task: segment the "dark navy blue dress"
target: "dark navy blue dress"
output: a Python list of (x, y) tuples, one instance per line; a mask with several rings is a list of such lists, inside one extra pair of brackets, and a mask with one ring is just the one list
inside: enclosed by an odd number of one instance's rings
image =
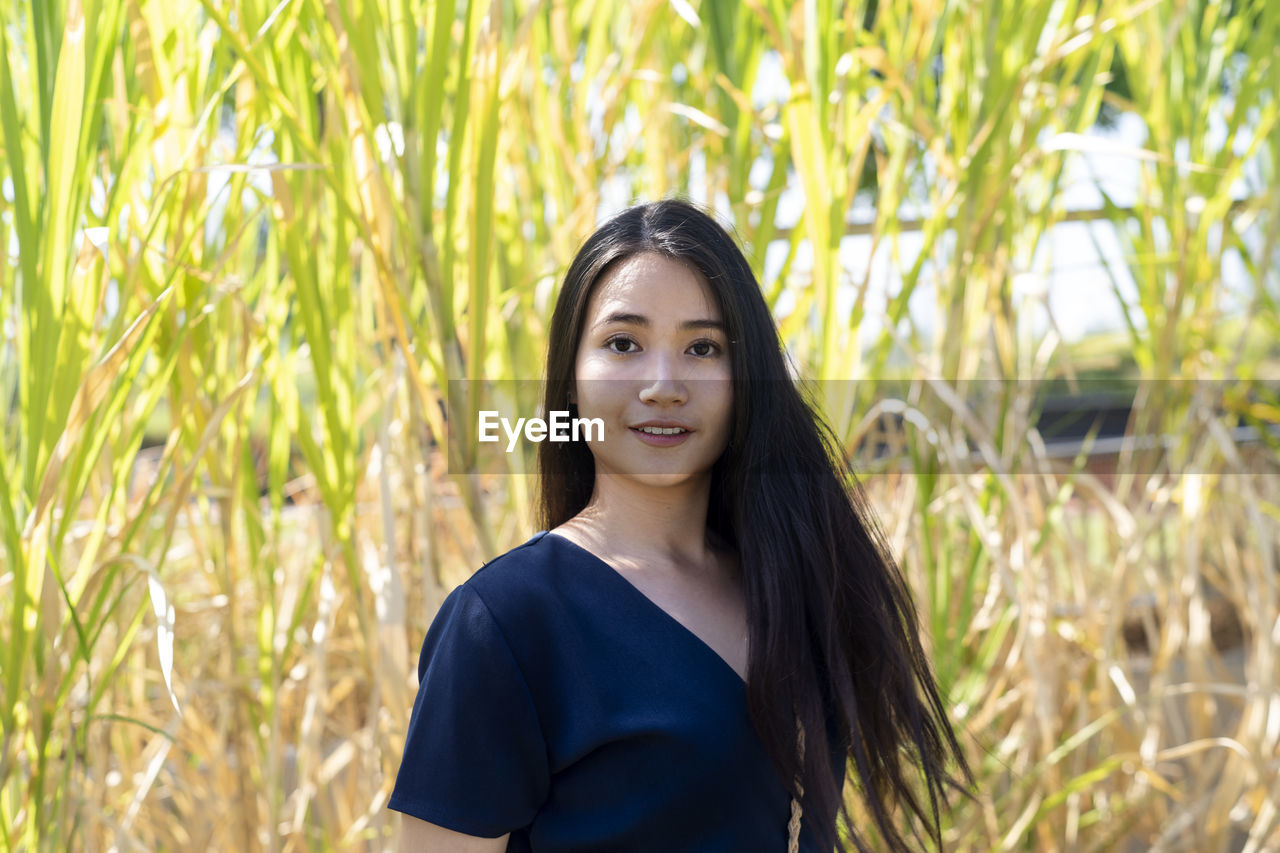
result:
[[(701, 853), (785, 852), (791, 800), (749, 720), (745, 681), (715, 651), (604, 562), (567, 539), (543, 532), (484, 566), (446, 598), (426, 636), (419, 661), (420, 686), (389, 807), (470, 836), (496, 837), (511, 832), (507, 850), (543, 853), (689, 851)], [(805, 822), (800, 849), (818, 853), (811, 825)], [(843, 780), (843, 760), (835, 770)]]

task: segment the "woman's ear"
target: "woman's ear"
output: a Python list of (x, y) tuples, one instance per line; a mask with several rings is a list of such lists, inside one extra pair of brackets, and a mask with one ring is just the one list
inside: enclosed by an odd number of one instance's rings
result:
[(576, 394), (574, 390), (570, 388), (567, 393), (567, 401), (569, 405), (576, 405)]

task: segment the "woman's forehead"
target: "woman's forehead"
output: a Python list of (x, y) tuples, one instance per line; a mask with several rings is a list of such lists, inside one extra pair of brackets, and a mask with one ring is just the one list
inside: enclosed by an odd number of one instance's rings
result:
[(625, 313), (653, 314), (658, 318), (675, 313), (697, 312), (709, 319), (719, 319), (720, 313), (711, 289), (700, 272), (678, 260), (651, 253), (643, 253), (620, 261), (596, 284), (588, 304), (588, 314), (593, 316), (625, 309)]

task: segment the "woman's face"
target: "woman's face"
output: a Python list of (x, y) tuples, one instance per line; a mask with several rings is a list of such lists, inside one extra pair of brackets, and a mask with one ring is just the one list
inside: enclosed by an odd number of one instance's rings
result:
[(588, 443), (595, 460), (597, 475), (616, 475), (653, 486), (671, 486), (706, 477), (728, 443), (732, 420), (732, 382), (728, 335), (709, 287), (700, 274), (679, 262), (658, 254), (640, 253), (617, 263), (596, 285), (588, 303), (575, 363), (575, 392), (579, 417), (603, 419), (605, 439)]

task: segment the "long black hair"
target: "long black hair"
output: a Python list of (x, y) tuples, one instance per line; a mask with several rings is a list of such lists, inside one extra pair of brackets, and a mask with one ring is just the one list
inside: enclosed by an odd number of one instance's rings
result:
[[(853, 826), (829, 757), (834, 753), (851, 765), (882, 841), (892, 850), (908, 850), (907, 837), (925, 834), (941, 846), (940, 807), (955, 783), (946, 766), (954, 760), (966, 780), (971, 779), (923, 649), (913, 600), (856, 478), (831, 430), (806, 402), (790, 375), (778, 332), (750, 266), (732, 237), (709, 215), (686, 201), (670, 199), (629, 208), (603, 224), (580, 248), (563, 281), (552, 316), (543, 411), (571, 410), (569, 392), (588, 302), (594, 285), (617, 262), (640, 253), (657, 253), (695, 268), (710, 286), (729, 336), (733, 387), (731, 440), (712, 470), (707, 525), (736, 548), (743, 577), (749, 636), (747, 699), (751, 719), (775, 767), (789, 788), (800, 774), (804, 816), (826, 848), (845, 850), (834, 829), (841, 812), (857, 849), (866, 850), (866, 840)], [(540, 523), (548, 530), (564, 523), (585, 508), (594, 490), (594, 461), (586, 442), (539, 443)], [(796, 751), (796, 715), (806, 730), (803, 768)], [(909, 834), (895, 826), (894, 804), (909, 812)]]

